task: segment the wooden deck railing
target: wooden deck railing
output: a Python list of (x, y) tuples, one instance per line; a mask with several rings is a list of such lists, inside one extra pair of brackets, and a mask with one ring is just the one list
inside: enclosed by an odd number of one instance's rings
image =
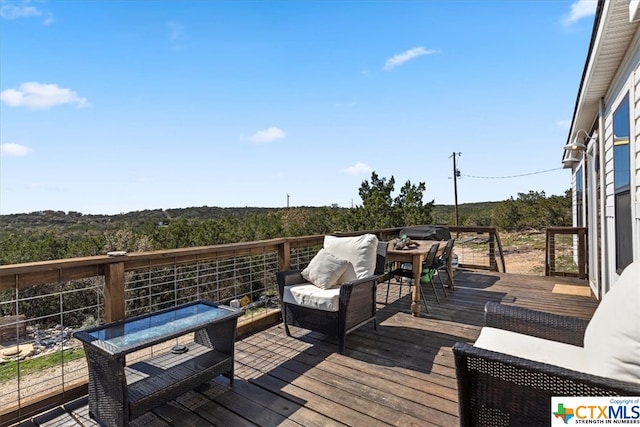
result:
[[(249, 307), (264, 305), (263, 295), (276, 295), (275, 271), (304, 267), (322, 246), (324, 235), (315, 235), (250, 242), (129, 254), (121, 257), (97, 256), (0, 266), (0, 312), (15, 320), (9, 321), (19, 344), (26, 342), (26, 333), (54, 321), (63, 327), (89, 326), (84, 321), (115, 321), (145, 311), (152, 311), (202, 297), (227, 305), (231, 299), (245, 299)], [(18, 381), (0, 380), (0, 425), (7, 425), (85, 394), (87, 390), (86, 370), (75, 372), (67, 367), (69, 363), (64, 355), (60, 366), (61, 378), (53, 387), (43, 389), (40, 382), (37, 392), (32, 390), (26, 374), (18, 374)], [(586, 228), (552, 227), (547, 229), (547, 275), (558, 275), (586, 277)], [(499, 235), (494, 227), (463, 227), (449, 226), (452, 236), (458, 239), (454, 248), (461, 251), (466, 246), (473, 257), (460, 259), (459, 267), (506, 272), (505, 261)], [(557, 235), (573, 235), (578, 273), (562, 272), (557, 263)], [(273, 307), (249, 311), (246, 320), (239, 322), (238, 336), (279, 320), (279, 308)], [(398, 236), (401, 228), (386, 229), (334, 234), (343, 236), (372, 232), (381, 240), (389, 240)], [(50, 313), (34, 318), (29, 311), (34, 305), (54, 307)], [(76, 306), (87, 298), (91, 304)], [(60, 346), (60, 354), (66, 354), (67, 348)], [(21, 372), (20, 361), (15, 371)], [(54, 375), (45, 375), (47, 382)]]
[(577, 277), (580, 279), (586, 279), (588, 274), (587, 251), (587, 229), (584, 227), (548, 227), (546, 231), (545, 276), (554, 276)]
[[(478, 257), (466, 256), (460, 258), (459, 267), (471, 269), (507, 272), (506, 268), (503, 250), (498, 231), (495, 227), (481, 226), (448, 226), (453, 238), (456, 238), (456, 246), (462, 254), (464, 248), (468, 247), (471, 243), (478, 241), (478, 236), (482, 236), (479, 249), (471, 248), (471, 253), (481, 251), (483, 255)], [(481, 264), (475, 259), (479, 259), (485, 262)], [(475, 242), (474, 247), (479, 245)], [(497, 264), (499, 259), (500, 265)], [(485, 250), (485, 243), (487, 246)]]
[[(227, 305), (231, 299), (241, 299), (250, 307), (258, 307), (239, 320), (238, 337), (267, 324), (279, 321), (279, 309), (273, 307), (260, 309), (264, 295), (277, 295), (275, 271), (305, 267), (323, 244), (324, 235), (316, 235), (229, 244), (128, 254), (124, 256), (96, 256), (0, 266), (0, 312), (14, 319), (8, 327), (16, 331), (17, 336), (11, 345), (20, 345), (33, 340), (32, 336), (27, 337), (24, 331), (39, 329), (55, 323), (57, 329), (76, 328), (92, 323), (117, 321), (138, 313), (153, 311), (203, 297)], [(23, 360), (13, 362), (18, 373), (17, 382), (0, 381), (0, 425), (6, 425), (87, 393), (86, 369), (70, 370), (63, 354), (58, 377), (46, 375), (46, 379), (31, 384), (21, 373)], [(336, 235), (351, 235), (373, 232), (381, 241), (397, 235), (399, 228), (348, 233), (336, 233)], [(47, 312), (36, 317), (34, 304), (40, 305), (37, 310)], [(65, 346), (60, 344), (59, 353), (66, 354)]]
[[(323, 235), (301, 237), (281, 238), (259, 241), (137, 253), (131, 253), (121, 257), (114, 257), (106, 255), (26, 263), (0, 266), (0, 291), (24, 289), (40, 285), (68, 282), (97, 277), (104, 277), (105, 300), (104, 321), (114, 321), (123, 319), (126, 313), (125, 280), (126, 274), (170, 266), (195, 264), (262, 255), (269, 253), (277, 254), (277, 269), (294, 268), (310, 260), (292, 253), (298, 250), (322, 246)], [(465, 267), (498, 271), (496, 254), (500, 259), (503, 272), (505, 267), (501, 244), (497, 230), (492, 227), (465, 227), (449, 226), (451, 233), (475, 233), (488, 235), (488, 265), (460, 264)], [(361, 234), (367, 232), (375, 233), (381, 240), (396, 237), (401, 228), (390, 228), (347, 233), (334, 233), (345, 236)]]
[[(149, 312), (201, 298), (227, 304), (233, 299), (241, 299), (252, 308), (239, 324), (238, 336), (242, 336), (267, 324), (279, 321), (278, 306), (264, 307), (271, 299), (264, 297), (277, 295), (275, 271), (304, 267), (323, 245), (324, 235), (308, 236), (128, 254), (124, 256), (95, 256), (0, 266), (0, 312), (14, 319), (11, 326), (17, 335), (12, 345), (33, 341), (34, 333), (52, 325), (59, 329), (69, 328), (73, 329), (104, 321), (116, 321), (143, 312)], [(16, 382), (0, 380), (0, 425), (6, 425), (78, 397), (87, 393), (86, 368), (73, 367), (67, 356), (68, 346), (60, 345), (58, 350), (62, 360), (56, 374), (40, 376), (34, 384), (28, 374), (19, 374)], [(450, 227), (453, 237), (465, 234), (487, 236), (478, 251), (488, 254), (488, 263), (479, 264), (460, 262), (461, 267), (498, 271), (498, 257), (504, 272), (505, 268), (498, 232), (493, 227)], [(401, 227), (334, 234), (340, 236), (374, 233), (382, 241), (397, 237)], [(16, 372), (22, 372), (23, 360), (14, 361)], [(45, 310), (45, 314), (32, 315)]]

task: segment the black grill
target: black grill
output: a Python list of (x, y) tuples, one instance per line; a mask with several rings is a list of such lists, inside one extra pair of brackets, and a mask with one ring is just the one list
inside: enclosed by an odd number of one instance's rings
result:
[(400, 236), (405, 235), (413, 240), (433, 240), (438, 241), (451, 239), (451, 234), (448, 228), (444, 226), (430, 225), (419, 225), (403, 228), (400, 233)]

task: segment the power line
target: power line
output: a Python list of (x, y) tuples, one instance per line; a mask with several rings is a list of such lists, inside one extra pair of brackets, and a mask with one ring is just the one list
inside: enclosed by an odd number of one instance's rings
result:
[(539, 171), (522, 174), (517, 175), (503, 176), (477, 176), (471, 175), (461, 174), (461, 176), (470, 178), (487, 179), (503, 179), (514, 178), (532, 175), (540, 174), (549, 172), (564, 169), (561, 167), (557, 168), (556, 168)]

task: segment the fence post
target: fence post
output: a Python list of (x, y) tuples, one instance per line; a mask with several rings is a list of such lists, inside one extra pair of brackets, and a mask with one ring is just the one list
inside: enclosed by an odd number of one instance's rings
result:
[(105, 264), (105, 322), (111, 322), (125, 319), (125, 293), (124, 262)]
[(290, 270), (290, 243), (287, 241), (279, 244), (278, 247), (278, 267), (279, 271)]
[(586, 278), (586, 229), (579, 229), (578, 232), (578, 276), (581, 280)]
[(545, 271), (545, 276), (550, 276), (555, 274), (555, 233), (547, 227), (546, 232)]
[(492, 229), (489, 232), (489, 260), (490, 270), (493, 271), (497, 272), (498, 270), (496, 259), (495, 242), (495, 233)]

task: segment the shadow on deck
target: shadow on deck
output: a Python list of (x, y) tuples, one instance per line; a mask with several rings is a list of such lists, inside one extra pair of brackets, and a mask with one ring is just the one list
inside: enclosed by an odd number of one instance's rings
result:
[[(293, 337), (286, 337), (281, 323), (236, 342), (236, 378), (232, 388), (222, 376), (135, 420), (133, 426), (196, 426), (219, 425), (244, 426), (411, 425), (456, 425), (458, 421), (457, 391), (453, 357), (450, 347), (457, 341), (475, 341), (483, 321), (483, 307), (488, 300), (590, 319), (598, 303), (594, 297), (580, 296), (552, 292), (557, 283), (586, 287), (585, 281), (545, 277), (459, 271), (456, 275), (456, 289), (446, 297), (440, 294), (441, 304), (437, 304), (432, 290), (425, 287), (429, 307), (418, 319), (410, 314), (410, 294), (405, 283), (399, 296), (399, 286), (391, 283), (389, 304), (384, 304), (387, 284), (380, 284), (378, 290), (379, 311), (377, 332), (370, 323), (347, 336), (345, 355), (337, 354), (337, 341), (303, 329), (292, 328)], [(88, 417), (86, 397), (20, 424), (52, 426), (98, 425)]]

